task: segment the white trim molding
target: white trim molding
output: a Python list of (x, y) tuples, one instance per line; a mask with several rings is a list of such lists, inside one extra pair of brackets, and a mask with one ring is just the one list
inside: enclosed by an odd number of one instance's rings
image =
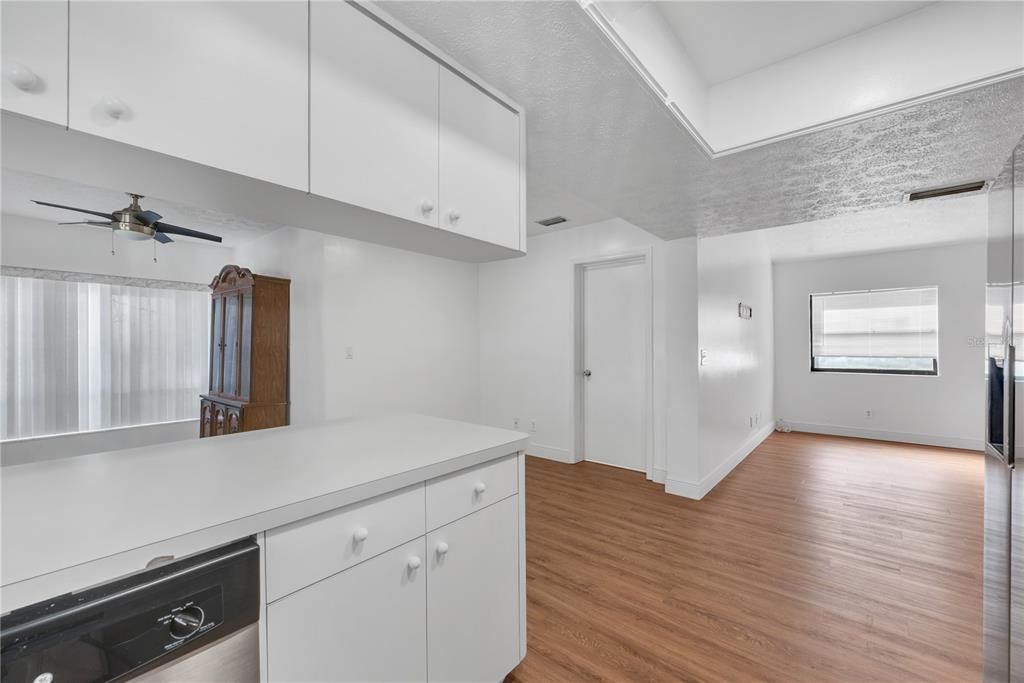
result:
[(697, 500), (701, 500), (705, 496), (768, 437), (774, 432), (774, 419), (746, 440), (737, 450), (710, 473), (697, 482), (668, 478), (665, 483), (665, 489), (667, 493)]
[(984, 443), (982, 438), (970, 439), (959, 437), (864, 429), (834, 425), (793, 422), (785, 420), (785, 424), (794, 432), (798, 432), (847, 437), (903, 443), (980, 451), (984, 451)]
[(527, 444), (526, 451), (527, 455), (537, 457), (568, 464), (573, 464), (579, 461), (572, 456), (569, 449), (531, 442)]

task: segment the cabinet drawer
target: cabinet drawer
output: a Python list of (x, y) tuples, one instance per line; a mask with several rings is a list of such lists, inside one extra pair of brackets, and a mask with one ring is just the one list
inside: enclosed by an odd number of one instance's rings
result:
[(266, 564), (267, 598), (270, 602), (424, 534), (424, 488), (421, 483), (412, 487), (272, 530), (267, 535)]
[(426, 514), (427, 530), (433, 530), (450, 522), (516, 493), (518, 485), (517, 456), (511, 455), (502, 459), (464, 470), (427, 482), (426, 487)]

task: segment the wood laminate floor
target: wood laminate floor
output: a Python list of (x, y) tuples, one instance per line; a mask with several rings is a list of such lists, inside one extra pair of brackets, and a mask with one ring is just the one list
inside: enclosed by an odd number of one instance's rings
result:
[(527, 466), (528, 657), (506, 680), (511, 683), (546, 683), (558, 681), (849, 681), (978, 681), (980, 676), (983, 455), (973, 452), (793, 433), (772, 435), (701, 502), (677, 498), (637, 473), (590, 463), (568, 465), (530, 457)]

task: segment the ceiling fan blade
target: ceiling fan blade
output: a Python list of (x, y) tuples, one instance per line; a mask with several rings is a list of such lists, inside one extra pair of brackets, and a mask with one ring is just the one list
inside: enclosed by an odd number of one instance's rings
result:
[(69, 210), (88, 214), (105, 218), (110, 221), (114, 220), (114, 216), (110, 213), (107, 213), (63, 205), (36, 200), (30, 200), (40, 205)]
[(135, 213), (135, 218), (147, 226), (151, 226), (158, 221), (162, 216), (154, 211), (148, 210), (143, 210)]
[(164, 244), (173, 242), (171, 237), (159, 231), (154, 233), (153, 238), (158, 242)]
[(107, 227), (111, 227), (111, 222), (107, 221), (75, 221), (71, 222), (60, 222), (56, 225), (89, 225)]
[(222, 243), (222, 237), (173, 225), (161, 222), (156, 222), (151, 227), (158, 232), (187, 236)]

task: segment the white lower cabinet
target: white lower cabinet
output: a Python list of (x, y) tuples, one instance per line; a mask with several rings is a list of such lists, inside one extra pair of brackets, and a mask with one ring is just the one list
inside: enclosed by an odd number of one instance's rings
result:
[[(516, 476), (516, 455), (379, 497), (268, 532), (265, 563), (268, 599), (265, 628), (266, 680), (272, 683), (304, 683), (316, 681), (378, 682), (497, 683), (522, 660), (524, 610), (522, 564), (521, 496), (502, 479)], [(403, 529), (422, 528), (429, 508), (456, 515), (456, 507), (436, 507), (439, 495), (463, 500), (461, 488), (480, 490), (474, 483), (484, 482), (484, 493), (504, 498), (478, 507), (466, 504), (458, 508), (463, 516), (446, 516), (448, 523), (389, 550), (367, 546), (368, 560), (350, 555), (352, 524), (361, 525), (363, 545), (378, 537), (385, 544)]]
[(282, 683), (295, 683), (317, 681), (344, 681), (356, 683), (422, 681), (427, 667), (426, 604), (426, 566), (424, 541), (422, 537), (305, 588), (269, 605), (267, 609), (268, 680)]
[(427, 587), (428, 681), (435, 683), (479, 683), (500, 681), (519, 661), (519, 622), (520, 592), (518, 553), (518, 496), (514, 495), (427, 534)]

